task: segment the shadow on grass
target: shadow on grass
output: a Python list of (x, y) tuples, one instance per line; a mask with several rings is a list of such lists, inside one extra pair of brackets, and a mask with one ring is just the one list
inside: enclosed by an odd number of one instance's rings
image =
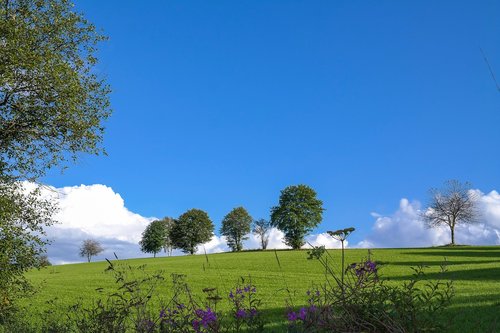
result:
[[(426, 273), (421, 279), (424, 280), (450, 280), (455, 281), (459, 280), (476, 281), (500, 281), (500, 266), (498, 267), (476, 269), (450, 270), (443, 272)], [(393, 281), (406, 281), (412, 278), (411, 274), (402, 276), (394, 277), (389, 278), (388, 280)]]
[(470, 265), (485, 264), (500, 263), (500, 258), (497, 260), (484, 260), (486, 261), (478, 260), (461, 261), (453, 260), (449, 260), (446, 256), (446, 261), (443, 256), (442, 260), (430, 261), (420, 261), (416, 260), (412, 261), (382, 261), (381, 264), (389, 266), (391, 265), (402, 266), (412, 266), (414, 267), (418, 265), (431, 266), (429, 267), (436, 266), (440, 266), (446, 263), (448, 266), (463, 265)]
[[(491, 305), (485, 304), (481, 304), (467, 305), (463, 300), (460, 305), (451, 307), (445, 310), (444, 315), (448, 324), (448, 332), (452, 333), (467, 332), (487, 333), (500, 332), (500, 305), (496, 304)], [(500, 295), (496, 294), (491, 297), (490, 301), (494, 301), (493, 297), (499, 298)], [(459, 301), (457, 296), (453, 303), (455, 304)]]
[(416, 256), (429, 256), (452, 257), (462, 257), (485, 258), (494, 258), (500, 261), (500, 247), (482, 247), (468, 248), (464, 249), (463, 247), (445, 247), (441, 248), (433, 248), (432, 250), (415, 252), (411, 251), (410, 252), (402, 251), (401, 254)]

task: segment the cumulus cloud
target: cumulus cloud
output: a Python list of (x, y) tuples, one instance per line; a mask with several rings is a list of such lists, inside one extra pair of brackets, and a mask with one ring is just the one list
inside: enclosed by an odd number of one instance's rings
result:
[[(420, 217), (421, 204), (417, 201), (412, 202), (404, 198), (400, 200), (399, 208), (392, 214), (386, 216), (376, 213), (371, 214), (376, 219), (371, 232), (369, 236), (357, 244), (357, 247), (420, 247), (441, 245), (451, 243), (449, 229), (444, 227), (428, 229), (425, 225)], [(495, 191), (485, 194), (478, 190), (474, 190), (478, 199), (478, 206), (481, 216), (480, 222), (475, 224), (457, 225), (455, 229), (456, 241), (459, 244), (482, 245), (489, 245), (500, 244), (500, 195)]]
[[(59, 209), (54, 218), (58, 223), (46, 229), (48, 238), (52, 243), (46, 248), (50, 261), (56, 264), (81, 262), (82, 258), (78, 256), (79, 247), (84, 239), (92, 238), (100, 242), (106, 250), (95, 259), (113, 258), (115, 252), (121, 258), (137, 257), (146, 256), (140, 252), (138, 243), (145, 228), (155, 218), (142, 216), (132, 212), (126, 208), (123, 198), (111, 188), (104, 185), (97, 184), (93, 185), (84, 185), (59, 188), (50, 187), (44, 187), (41, 195), (57, 200)], [(33, 188), (34, 184), (24, 183), (25, 188), (29, 190)]]

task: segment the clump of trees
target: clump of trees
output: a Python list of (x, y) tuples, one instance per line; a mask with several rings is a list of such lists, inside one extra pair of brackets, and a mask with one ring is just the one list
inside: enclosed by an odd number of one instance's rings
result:
[(455, 228), (457, 225), (478, 222), (479, 214), (477, 207), (477, 197), (475, 193), (471, 191), (471, 183), (462, 183), (457, 180), (447, 180), (442, 189), (430, 189), (431, 197), (430, 202), (427, 208), (422, 215), (425, 222), (430, 228), (435, 227), (444, 226), (448, 227), (450, 231), (451, 241), (450, 245), (455, 245)]
[(230, 247), (233, 252), (241, 251), (243, 247), (242, 241), (248, 239), (248, 234), (251, 230), (252, 218), (244, 207), (237, 207), (227, 214), (222, 221), (221, 234), (226, 237), (228, 246)]
[(282, 191), (279, 200), (279, 204), (271, 209), (271, 226), (275, 227), (284, 232), (285, 236), (285, 244), (295, 249), (299, 249), (305, 244), (304, 237), (309, 233), (322, 222), (323, 204), (321, 200), (317, 199), (317, 194), (313, 189), (305, 185), (288, 186)]
[(86, 257), (88, 261), (89, 262), (90, 262), (92, 257), (97, 255), (104, 251), (104, 249), (98, 241), (92, 239), (88, 239), (83, 241), (81, 246), (80, 249), (79, 255), (82, 257)]

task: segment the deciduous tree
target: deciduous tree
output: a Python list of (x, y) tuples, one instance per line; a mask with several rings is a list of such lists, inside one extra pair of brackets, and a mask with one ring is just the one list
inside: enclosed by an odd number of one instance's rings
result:
[(164, 222), (160, 220), (155, 220), (148, 225), (142, 234), (142, 239), (139, 243), (141, 247), (141, 251), (147, 253), (153, 253), (155, 258), (158, 252), (165, 246), (165, 240), (167, 236), (167, 231), (165, 227)]
[(102, 152), (103, 122), (110, 115), (109, 100), (109, 88), (105, 81), (97, 76), (94, 67), (97, 62), (96, 54), (96, 45), (105, 38), (82, 15), (75, 12), (71, 1), (59, 0), (0, 0), (0, 173), (18, 178), (33, 179), (44, 174), (47, 169), (64, 162), (77, 159), (79, 153), (97, 154)]
[(205, 211), (197, 209), (191, 209), (180, 216), (174, 224), (171, 230), (170, 236), (175, 248), (181, 249), (185, 253), (193, 254), (196, 252), (198, 245), (209, 241), (213, 235), (214, 226), (208, 215)]
[(277, 228), (285, 233), (285, 244), (295, 249), (300, 249), (304, 244), (304, 237), (314, 229), (322, 220), (322, 214), (324, 210), (322, 207), (322, 201), (317, 199), (315, 190), (305, 185), (287, 186), (281, 193), (279, 200), (279, 204), (271, 209), (271, 225)]
[(43, 262), (39, 259), (45, 252), (45, 246), (48, 242), (45, 236), (44, 228), (54, 223), (52, 216), (56, 209), (53, 203), (41, 196), (40, 188), (29, 190), (20, 183), (16, 182), (0, 182), (0, 323), (5, 315), (9, 313), (17, 298), (22, 296), (31, 290), (30, 282), (24, 277), (24, 273), (33, 268), (41, 267)]
[(82, 242), (79, 253), (81, 257), (86, 257), (88, 261), (89, 262), (90, 262), (92, 257), (95, 256), (104, 251), (104, 249), (98, 241), (90, 239), (87, 239)]
[(165, 236), (163, 246), (164, 252), (169, 256), (171, 256), (174, 245), (170, 237), (170, 233), (175, 221), (172, 217), (166, 217), (159, 221), (161, 221), (163, 226), (165, 230)]
[(430, 227), (445, 226), (449, 228), (451, 237), (451, 245), (455, 245), (455, 227), (460, 224), (474, 223), (478, 221), (479, 213), (477, 209), (477, 197), (471, 190), (471, 185), (468, 183), (462, 183), (457, 180), (447, 180), (443, 189), (430, 189), (431, 197), (430, 202), (427, 208), (422, 214), (425, 223)]
[(20, 188), (22, 180), (36, 180), (46, 174), (47, 170), (58, 165), (64, 167), (71, 161), (77, 160), (80, 153), (103, 154), (102, 141), (104, 128), (103, 123), (110, 114), (108, 84), (96, 75), (95, 65), (97, 61), (95, 54), (97, 44), (105, 38), (81, 14), (74, 12), (72, 2), (65, 0), (0, 0), (0, 266), (0, 304), (12, 304), (12, 297), (29, 284), (21, 275), (27, 270), (40, 264), (39, 256), (46, 242), (42, 228), (53, 223), (51, 216), (56, 206), (40, 196), (40, 190), (28, 192)]
[(271, 228), (270, 222), (264, 219), (260, 219), (253, 222), (253, 224), (252, 233), (256, 235), (260, 238), (261, 243), (261, 247), (264, 251), (267, 248), (269, 240), (269, 232)]
[(242, 241), (249, 238), (246, 236), (251, 230), (252, 218), (244, 207), (237, 207), (227, 214), (222, 221), (221, 234), (226, 237), (228, 246), (234, 251), (241, 251), (243, 247)]

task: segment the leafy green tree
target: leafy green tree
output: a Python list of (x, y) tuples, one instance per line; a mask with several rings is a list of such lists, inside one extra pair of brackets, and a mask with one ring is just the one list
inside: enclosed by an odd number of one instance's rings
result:
[(104, 251), (104, 249), (98, 241), (90, 239), (87, 239), (82, 242), (79, 253), (81, 257), (86, 257), (88, 261), (89, 262), (90, 262), (92, 257), (95, 256)]
[(171, 256), (174, 245), (170, 237), (171, 230), (175, 222), (174, 218), (166, 217), (159, 221), (161, 221), (163, 226), (165, 230), (165, 236), (163, 246), (164, 252), (169, 256)]
[(80, 14), (74, 12), (72, 1), (60, 0), (0, 0), (0, 174), (27, 179), (33, 179), (42, 175), (53, 166), (77, 159), (79, 153), (102, 154), (103, 121), (110, 115), (109, 100), (109, 88), (105, 81), (96, 76), (94, 67), (97, 62), (96, 54), (96, 45), (105, 38)]
[(315, 190), (305, 185), (287, 186), (281, 193), (278, 206), (272, 207), (271, 212), (271, 225), (284, 232), (285, 236), (285, 244), (295, 249), (300, 249), (304, 244), (304, 237), (312, 231), (322, 220), (322, 214), (324, 210), (322, 206), (322, 201), (317, 199)]
[(43, 262), (39, 259), (45, 252), (45, 246), (48, 242), (45, 237), (44, 227), (51, 226), (54, 222), (52, 215), (56, 209), (53, 203), (49, 200), (41, 198), (40, 188), (30, 191), (18, 182), (0, 182), (0, 327), (2, 322), (14, 308), (16, 299), (32, 291), (29, 281), (24, 277), (24, 273), (33, 268), (43, 267)]
[(56, 206), (40, 196), (40, 189), (27, 193), (21, 187), (21, 180), (35, 180), (46, 174), (47, 170), (58, 165), (64, 167), (70, 162), (76, 161), (81, 153), (99, 154), (104, 152), (101, 146), (104, 131), (103, 122), (110, 116), (109, 95), (110, 89), (106, 83), (95, 74), (94, 66), (97, 62), (96, 45), (105, 38), (80, 14), (74, 12), (72, 2), (67, 0), (0, 0), (0, 304), (12, 306), (14, 298), (21, 294), (29, 285), (23, 277), (24, 272), (39, 265), (41, 253), (46, 242), (43, 236), (43, 228), (53, 223), (51, 216), (56, 210)]
[(142, 239), (139, 243), (141, 247), (141, 251), (147, 253), (153, 253), (155, 258), (157, 253), (161, 251), (165, 244), (165, 239), (167, 236), (167, 232), (164, 225), (164, 222), (160, 220), (155, 220), (148, 225), (142, 234)]
[(269, 240), (269, 232), (271, 227), (270, 222), (264, 219), (260, 219), (253, 222), (253, 224), (252, 233), (260, 238), (262, 250), (266, 250)]
[(190, 209), (179, 217), (171, 230), (170, 236), (175, 248), (181, 249), (184, 253), (195, 254), (198, 245), (210, 241), (213, 235), (214, 226), (208, 215), (205, 211), (197, 209)]
[(251, 230), (252, 218), (244, 207), (237, 207), (227, 214), (222, 221), (221, 234), (225, 236), (227, 240), (228, 246), (234, 251), (241, 251), (243, 247), (242, 241), (248, 239), (247, 235)]

